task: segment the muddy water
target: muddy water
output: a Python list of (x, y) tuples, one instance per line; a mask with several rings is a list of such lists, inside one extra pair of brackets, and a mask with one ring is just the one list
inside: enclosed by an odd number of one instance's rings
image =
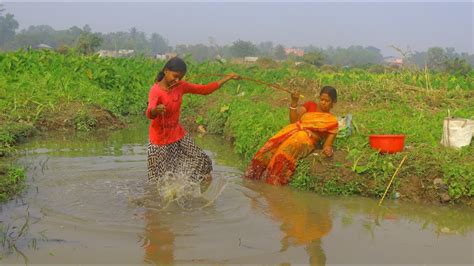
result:
[[(168, 264), (172, 263), (277, 264), (282, 263), (323, 265), (328, 264), (380, 264), (385, 263), (408, 264), (472, 264), (474, 241), (474, 210), (469, 208), (423, 206), (387, 201), (382, 208), (377, 208), (377, 201), (356, 197), (344, 198), (324, 197), (283, 187), (270, 186), (257, 182), (241, 180), (240, 176), (244, 165), (240, 158), (232, 153), (231, 146), (220, 138), (211, 136), (195, 137), (197, 143), (209, 153), (214, 163), (213, 181), (225, 180), (227, 185), (221, 194), (210, 206), (204, 207), (202, 200), (196, 200), (185, 207), (173, 202), (164, 210), (153, 204), (153, 189), (146, 183), (146, 126), (140, 125), (111, 134), (55, 135), (38, 138), (24, 145), (19, 156), (19, 162), (28, 167), (29, 189), (22, 197), (1, 207), (2, 242), (15, 244), (16, 251), (4, 244), (0, 264), (23, 263), (27, 261), (32, 264)], [(26, 230), (20, 231), (26, 223)]]

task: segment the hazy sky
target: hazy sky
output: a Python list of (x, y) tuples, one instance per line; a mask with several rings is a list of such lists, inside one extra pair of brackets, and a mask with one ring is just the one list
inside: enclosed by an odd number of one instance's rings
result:
[(474, 6), (472, 1), (454, 2), (372, 2), (350, 1), (341, 2), (313, 1), (298, 2), (262, 1), (258, 3), (239, 1), (235, 2), (225, 1), (216, 2), (204, 1), (176, 2), (150, 1), (138, 3), (123, 1), (119, 2), (69, 1), (44, 2), (38, 1), (1, 1), (8, 12), (14, 14), (22, 29), (32, 25), (47, 24), (58, 30), (76, 25), (81, 27), (88, 23), (92, 30), (102, 32), (127, 31), (134, 26), (147, 33), (157, 32), (169, 40), (171, 45), (204, 43), (208, 45), (210, 36), (220, 45), (229, 44), (238, 39), (255, 42), (267, 41), (288, 46), (305, 46), (310, 44), (324, 48), (331, 46), (346, 47), (353, 44), (366, 46), (370, 45), (380, 48), (385, 55), (395, 54), (389, 45), (394, 45), (404, 48), (408, 46), (414, 51), (421, 51), (433, 46), (454, 47), (456, 51), (473, 53), (473, 20)]

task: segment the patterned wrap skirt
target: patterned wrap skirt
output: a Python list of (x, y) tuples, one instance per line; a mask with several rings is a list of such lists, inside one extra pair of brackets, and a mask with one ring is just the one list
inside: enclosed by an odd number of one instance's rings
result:
[(208, 155), (204, 153), (204, 151), (196, 145), (193, 139), (187, 133), (181, 140), (167, 145), (157, 145), (150, 143), (148, 145), (148, 177), (149, 181), (157, 182), (165, 173), (169, 172), (189, 177), (195, 181), (202, 181), (212, 170), (212, 162)]

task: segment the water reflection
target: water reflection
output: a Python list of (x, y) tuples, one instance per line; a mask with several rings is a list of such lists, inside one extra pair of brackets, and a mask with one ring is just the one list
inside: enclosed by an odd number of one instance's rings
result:
[[(215, 164), (213, 176), (234, 180), (210, 207), (203, 208), (199, 201), (185, 209), (174, 203), (164, 212), (154, 194), (145, 193), (141, 177), (145, 178), (146, 128), (131, 127), (129, 129), (114, 133), (105, 139), (92, 135), (84, 138), (51, 136), (33, 140), (24, 145), (22, 164), (29, 167), (30, 188), (21, 199), (0, 208), (0, 217), (5, 230), (9, 222), (24, 216), (28, 207), (32, 219), (25, 236), (15, 243), (33, 263), (88, 264), (132, 264), (147, 263), (160, 265), (177, 263), (222, 264), (271, 264), (290, 263), (319, 265), (330, 264), (342, 264), (379, 265), (387, 262), (402, 264), (473, 264), (474, 211), (472, 207), (430, 206), (388, 201), (379, 209), (376, 200), (357, 197), (319, 197), (313, 194), (238, 178), (242, 164), (230, 145), (218, 137), (206, 136), (195, 140), (210, 152)], [(23, 258), (15, 256), (4, 256), (0, 264), (23, 263)], [(50, 241), (39, 241), (38, 249), (28, 248), (33, 238), (39, 238), (45, 232)], [(143, 204), (130, 204), (129, 200), (136, 198), (143, 199)], [(25, 218), (21, 218), (16, 230), (21, 230)], [(357, 239), (357, 245), (347, 239)], [(142, 237), (137, 244), (137, 233)]]
[(304, 246), (309, 259), (308, 263), (312, 265), (326, 265), (326, 257), (323, 249), (321, 243), (324, 236), (328, 235), (332, 228), (332, 224), (329, 200), (322, 198), (318, 198), (311, 194), (285, 187), (272, 186), (258, 182), (250, 181), (246, 185), (253, 190), (258, 191), (260, 196), (265, 201), (263, 202), (258, 198), (252, 198), (252, 206), (255, 208), (262, 208), (263, 213), (269, 216), (274, 220), (280, 223), (280, 230), (285, 234), (280, 242), (281, 247), (280, 252), (285, 252), (291, 247), (295, 247)]
[(145, 228), (145, 235), (143, 239), (143, 245), (144, 249), (145, 257), (144, 261), (148, 263), (154, 263), (157, 265), (168, 265), (174, 263), (174, 248), (175, 236), (172, 230), (164, 221), (160, 220), (160, 213), (156, 211), (152, 210), (147, 210), (144, 215), (144, 219), (146, 223)]

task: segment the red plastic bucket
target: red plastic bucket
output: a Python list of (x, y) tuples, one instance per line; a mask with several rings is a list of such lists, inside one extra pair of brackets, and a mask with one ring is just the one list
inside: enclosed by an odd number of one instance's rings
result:
[(405, 135), (371, 135), (370, 134), (369, 139), (370, 146), (374, 149), (378, 150), (382, 153), (394, 153), (402, 151), (404, 147)]

